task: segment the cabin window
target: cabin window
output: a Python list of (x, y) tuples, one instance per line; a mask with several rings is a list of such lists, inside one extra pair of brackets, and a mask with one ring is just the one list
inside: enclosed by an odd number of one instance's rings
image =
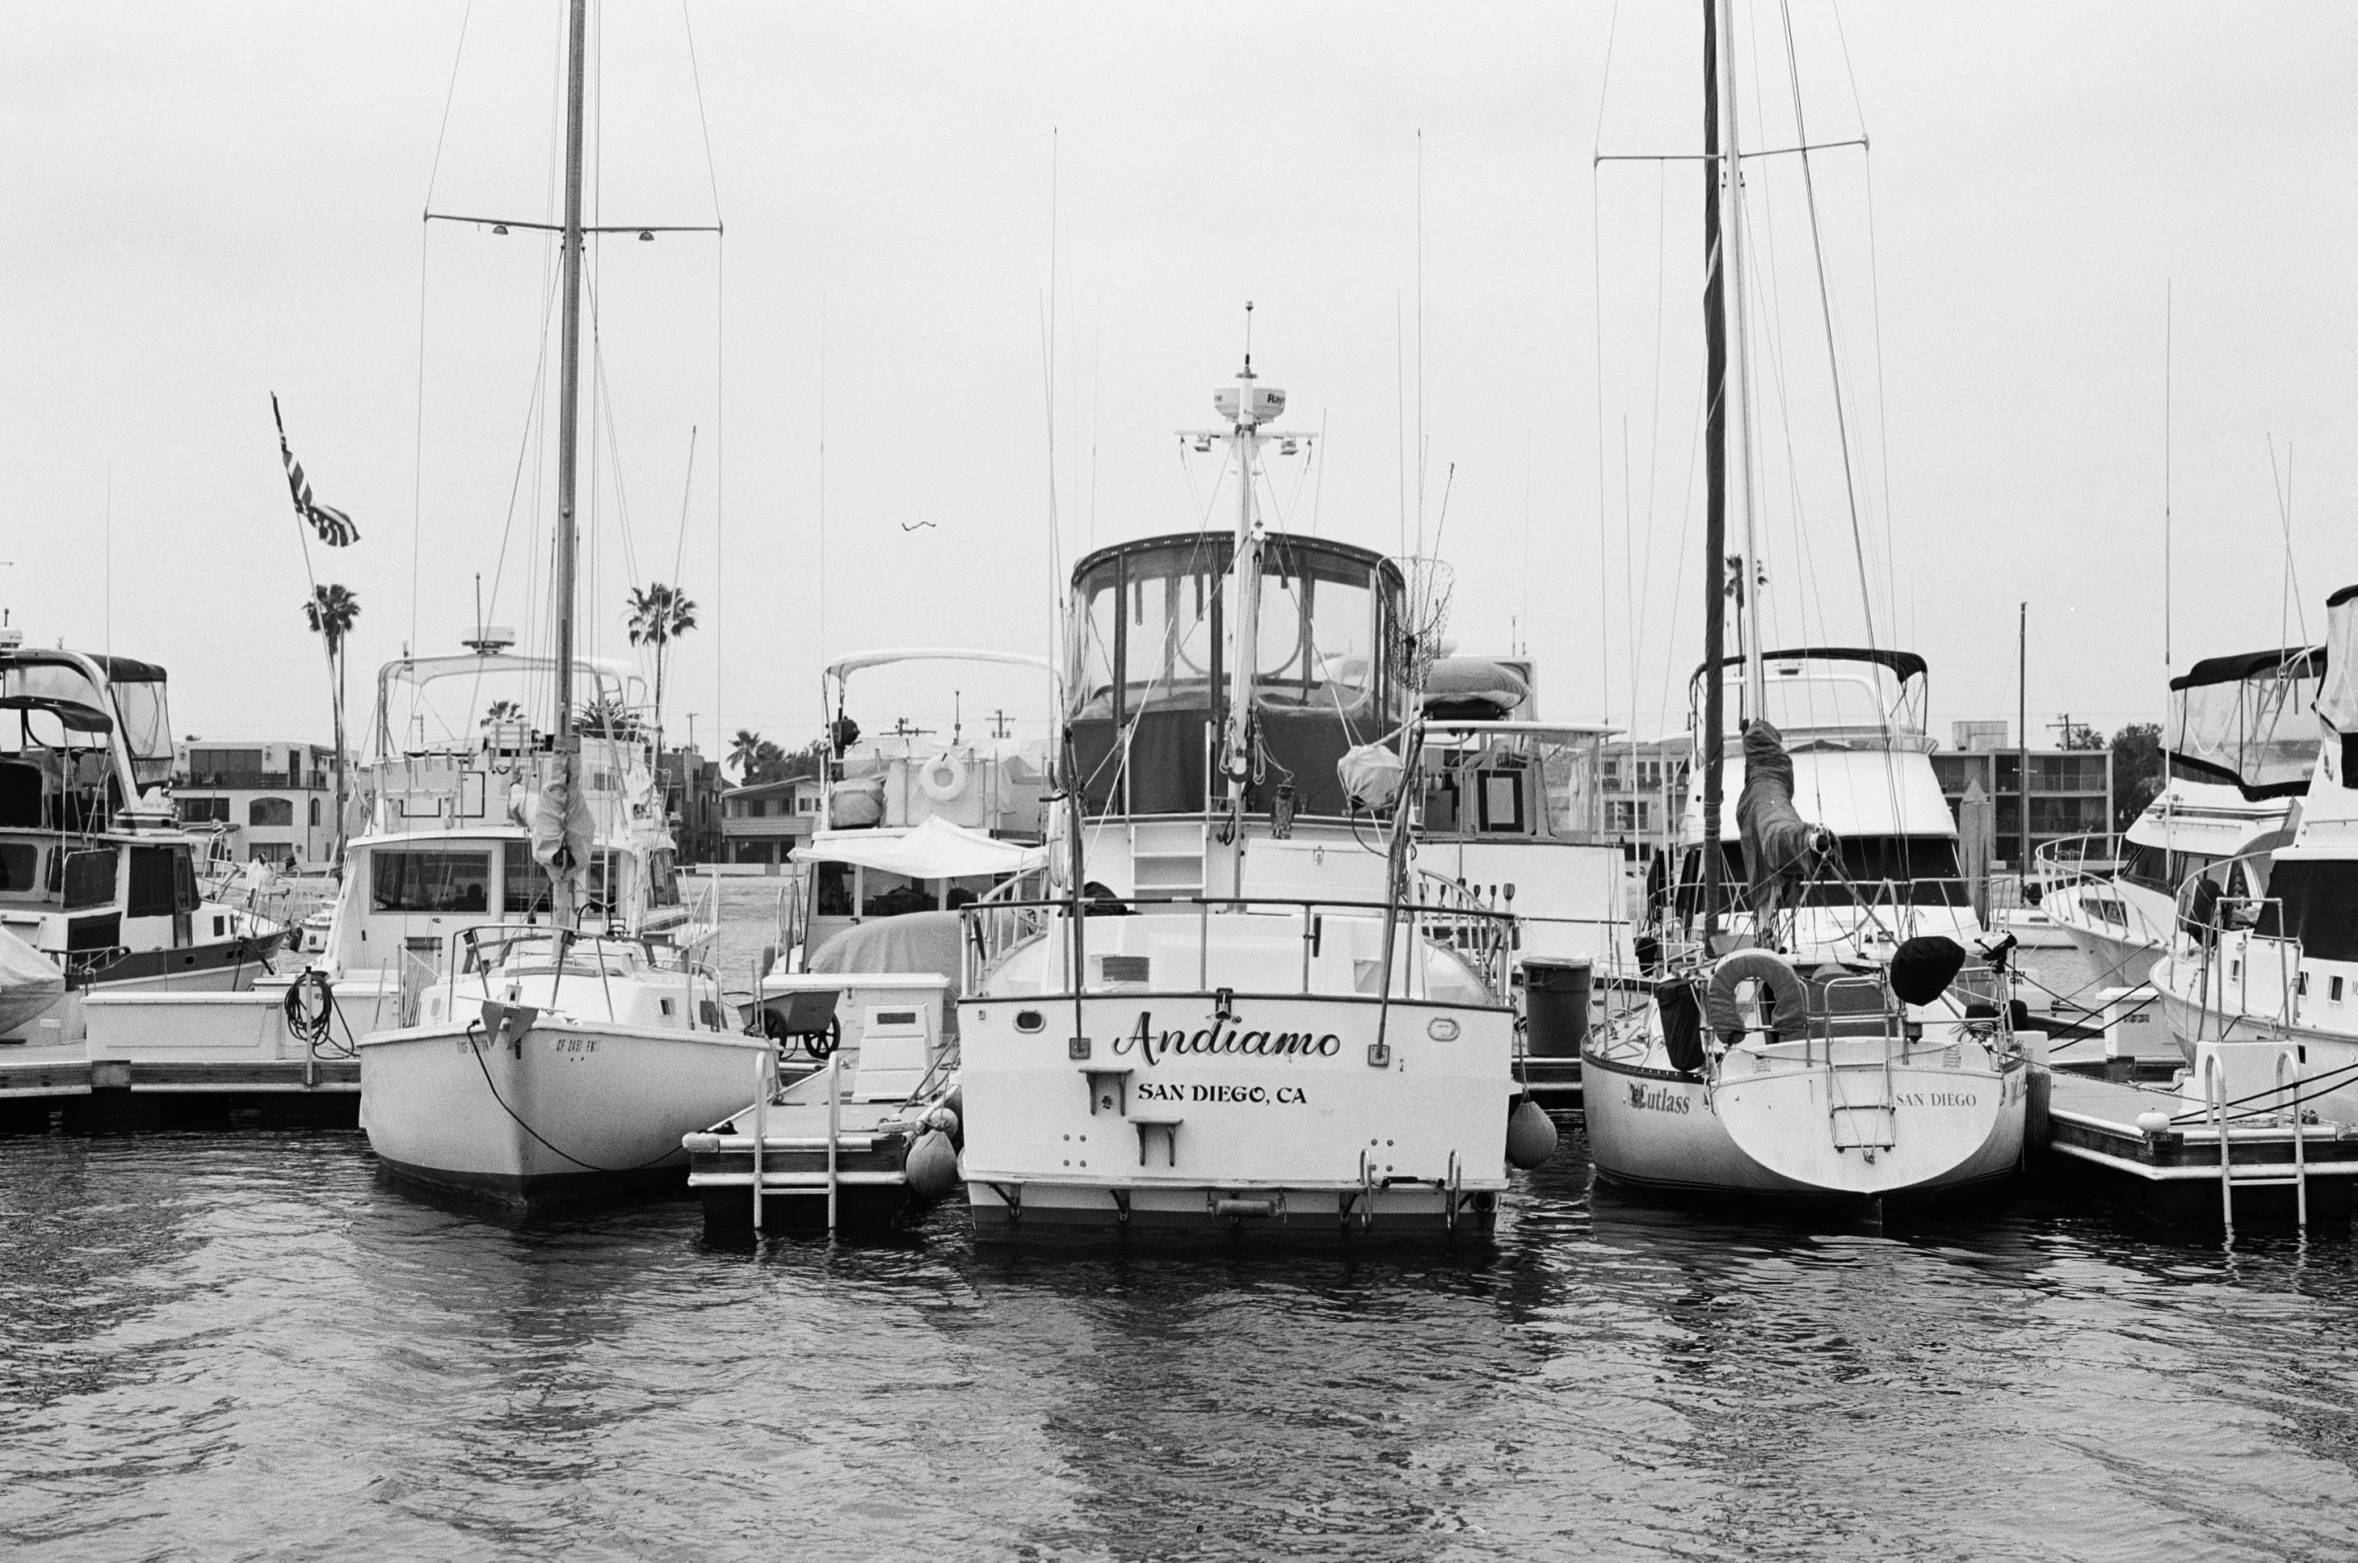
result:
[(863, 873), (860, 914), (865, 917), (886, 917), (937, 909), (936, 892), (929, 884), (869, 867)]
[(848, 865), (839, 863), (822, 863), (815, 866), (814, 891), (814, 915), (824, 917), (853, 915), (852, 883), (854, 870)]
[(167, 848), (132, 847), (129, 851), (129, 872), (123, 915), (132, 918), (171, 916), (177, 911), (176, 852)]
[(2257, 931), (2266, 936), (2299, 938), (2307, 958), (2340, 961), (2358, 960), (2358, 917), (2351, 916), (2351, 908), (2358, 903), (2358, 861), (2330, 859), (2278, 859), (2268, 887), (2272, 898), (2264, 907)]
[(675, 854), (668, 851), (658, 851), (650, 856), (648, 868), (650, 880), (649, 904), (656, 907), (674, 907), (681, 904), (681, 894)]
[(201, 897), (190, 851), (184, 847), (171, 849), (174, 868), (174, 899), (177, 912), (192, 914), (200, 908)]
[(550, 910), (551, 885), (547, 874), (534, 859), (526, 845), (517, 841), (504, 847), (503, 915), (513, 917), (547, 915)]
[(1524, 808), (1523, 773), (1512, 769), (1487, 769), (1478, 773), (1480, 814), (1479, 826), (1482, 832), (1520, 834), (1527, 830)]
[(30, 893), (39, 891), (40, 849), (30, 843), (0, 842), (0, 893)]
[(2340, 1003), (2344, 996), (2344, 978), (2340, 975), (2335, 975), (2330, 978), (2328, 996), (2330, 1002)]
[(293, 826), (293, 801), (283, 798), (263, 797), (254, 799), (249, 803), (248, 824), (255, 827), (280, 828)]
[(72, 852), (66, 855), (62, 889), (64, 907), (69, 910), (107, 905), (115, 899), (116, 855), (110, 850)]
[(379, 849), (371, 854), (371, 903), (373, 911), (399, 913), (488, 912), (492, 854), (487, 850), (464, 851)]

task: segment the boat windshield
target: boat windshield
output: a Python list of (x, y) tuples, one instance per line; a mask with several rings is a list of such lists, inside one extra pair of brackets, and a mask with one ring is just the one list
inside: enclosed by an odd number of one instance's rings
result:
[(119, 676), (110, 681), (114, 708), (132, 761), (135, 781), (142, 786), (154, 785), (171, 779), (175, 760), (165, 681), (159, 672), (154, 679), (132, 679)]

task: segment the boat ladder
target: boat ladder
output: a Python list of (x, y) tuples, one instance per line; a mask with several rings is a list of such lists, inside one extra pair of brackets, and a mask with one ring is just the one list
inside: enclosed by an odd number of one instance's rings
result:
[[(2215, 1052), (2204, 1059), (2204, 1111), (2207, 1122), (2218, 1135), (2222, 1218), (2225, 1240), (2232, 1242), (2234, 1231), (2234, 1200), (2236, 1188), (2291, 1187), (2295, 1192), (2296, 1223), (2305, 1230), (2308, 1207), (2304, 1125), (2299, 1096), (2299, 1061), (2294, 1046), (2283, 1046), (2276, 1052), (2273, 1094), (2282, 1102), (2289, 1102), (2292, 1158), (2288, 1172), (2283, 1163), (2265, 1163), (2239, 1170), (2232, 1159), (2236, 1130), (2230, 1125), (2227, 1074)], [(2288, 1065), (2291, 1069), (2290, 1096), (2286, 1096)], [(2261, 1131), (2245, 1129), (2247, 1140)], [(2263, 1132), (2274, 1135), (2272, 1126)]]
[(1829, 1127), (1837, 1150), (1860, 1149), (1870, 1153), (1891, 1147), (1896, 1141), (1896, 1111), (1888, 1045), (1877, 1037), (1873, 1057), (1843, 1058), (1840, 1042), (1829, 1039), (1828, 1078)]

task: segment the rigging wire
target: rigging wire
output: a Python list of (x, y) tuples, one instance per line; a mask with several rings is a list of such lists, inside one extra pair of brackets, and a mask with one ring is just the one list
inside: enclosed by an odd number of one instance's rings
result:
[(1828, 355), (1829, 376), (1865, 624), (1868, 648), (1878, 648), (1872, 592), (1869, 584), (1866, 545), (1861, 525), (1831, 298), (1816, 198), (1813, 165), (1808, 143), (1793, 35), (1789, 0), (1780, 0), (1797, 143), (1801, 145), (1800, 163)]
[[(717, 164), (713, 152), (688, 1), (682, 0), (681, 13), (700, 131), (705, 151), (715, 230), (715, 267), (714, 412), (715, 436), (712, 462), (715, 526), (713, 638), (715, 653), (715, 704), (713, 716), (716, 746), (722, 743), (727, 730), (723, 719), (724, 683), (727, 661), (723, 639), (725, 572), (723, 555), (725, 539), (724, 441), (725, 375), (725, 230), (717, 184)], [(686, 519), (683, 513), (682, 534), (684, 542)]]

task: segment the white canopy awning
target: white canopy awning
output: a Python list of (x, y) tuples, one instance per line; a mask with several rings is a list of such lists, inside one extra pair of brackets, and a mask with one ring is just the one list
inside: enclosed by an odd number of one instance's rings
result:
[(931, 816), (905, 832), (889, 834), (867, 830), (825, 833), (790, 854), (795, 862), (848, 864), (898, 874), (918, 881), (1015, 873), (1046, 864), (1046, 848), (996, 838)]

